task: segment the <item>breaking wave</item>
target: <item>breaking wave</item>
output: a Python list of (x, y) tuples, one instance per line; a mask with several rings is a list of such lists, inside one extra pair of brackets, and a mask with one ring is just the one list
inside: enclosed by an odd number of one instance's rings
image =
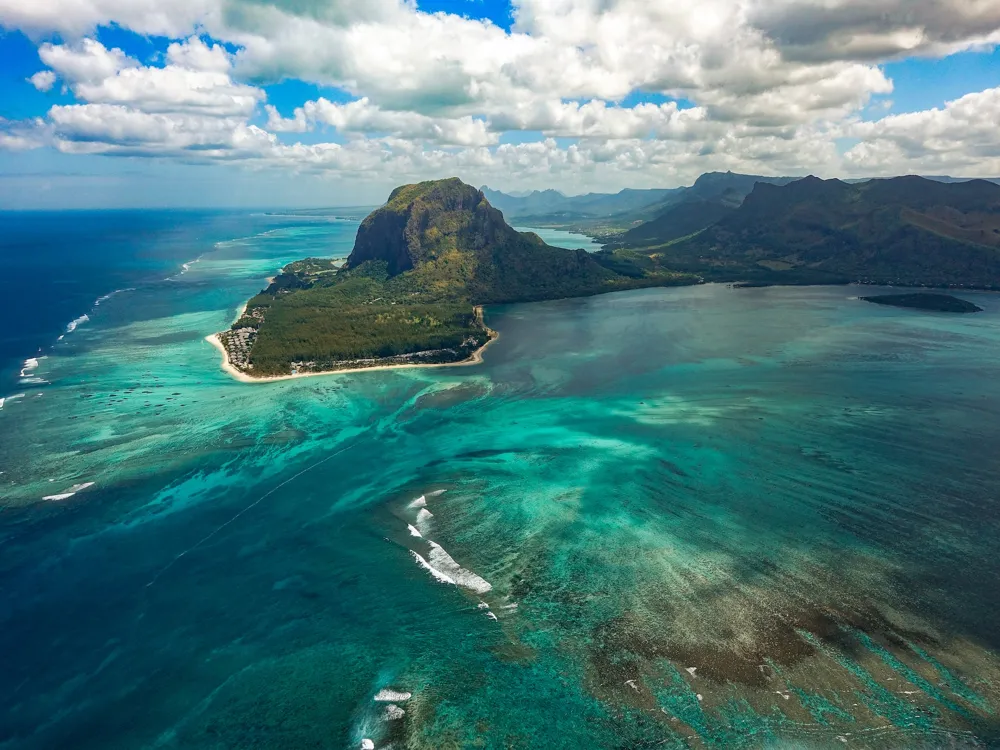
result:
[(28, 377), (28, 373), (35, 369), (39, 366), (39, 358), (29, 358), (24, 361), (19, 377), (23, 378)]
[(29, 385), (44, 384), (49, 382), (42, 378), (32, 374), (38, 367), (41, 359), (45, 357), (26, 358), (19, 373), (20, 384), (25, 385)]
[(492, 590), (492, 585), (480, 576), (459, 566), (455, 560), (439, 545), (432, 541), (428, 541), (431, 548), (430, 556), (430, 563), (433, 567), (454, 580), (457, 585), (483, 595)]
[(447, 575), (433, 567), (426, 559), (416, 552), (411, 550), (411, 554), (420, 566), (427, 570), (434, 578), (440, 582), (452, 585), (458, 585), (456, 581)]
[(73, 496), (79, 492), (88, 488), (94, 485), (94, 482), (86, 482), (75, 485), (61, 493), (47, 496), (45, 496), (41, 499), (49, 501), (58, 501), (67, 499)]
[(135, 288), (124, 288), (115, 290), (98, 298), (94, 303), (94, 307), (99, 307), (102, 303), (107, 301), (116, 295), (122, 293), (131, 291), (135, 291)]
[(174, 275), (166, 277), (165, 281), (174, 281), (188, 272), (193, 266), (201, 261), (203, 256), (200, 256), (195, 259), (184, 263), (182, 263), (180, 272)]
[(25, 397), (25, 393), (21, 393), (6, 397), (0, 397), (0, 410), (2, 410), (5, 403), (11, 402), (15, 400), (21, 399)]
[(68, 324), (66, 329), (66, 333), (70, 333), (77, 329), (81, 325), (87, 322), (89, 322), (90, 318), (88, 314), (85, 314), (73, 320)]
[(382, 689), (375, 695), (374, 700), (377, 702), (382, 702), (393, 703), (404, 702), (408, 700), (412, 697), (412, 693), (408, 692), (400, 692), (389, 689)]

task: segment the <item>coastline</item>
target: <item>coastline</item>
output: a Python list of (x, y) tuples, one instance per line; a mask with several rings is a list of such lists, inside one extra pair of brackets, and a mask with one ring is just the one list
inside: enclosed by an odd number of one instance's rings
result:
[(312, 377), (380, 371), (425, 368), (467, 367), (483, 363), (483, 352), (495, 341), (499, 338), (500, 334), (482, 323), (483, 306), (474, 306), (476, 314), (490, 338), (467, 359), (451, 363), (403, 364), (393, 364), (319, 371), (277, 376), (257, 377), (250, 376), (232, 365), (228, 352), (216, 333), (205, 337), (205, 340), (222, 354), (221, 369), (240, 383), (268, 383)]

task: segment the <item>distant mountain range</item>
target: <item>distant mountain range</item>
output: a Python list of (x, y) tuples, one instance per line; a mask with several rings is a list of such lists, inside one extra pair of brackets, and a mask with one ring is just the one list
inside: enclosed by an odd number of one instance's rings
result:
[(639, 247), (670, 242), (688, 236), (713, 224), (739, 208), (745, 198), (758, 182), (780, 185), (784, 185), (799, 179), (794, 177), (768, 177), (728, 173), (707, 173), (698, 178), (693, 186), (676, 191), (659, 206), (655, 217), (624, 233), (613, 242), (618, 247)]
[(706, 279), (776, 283), (836, 283), (854, 281), (902, 285), (1000, 287), (1000, 185), (986, 180), (944, 182), (913, 176), (854, 183), (809, 177), (781, 186), (759, 181), (739, 207), (731, 210), (690, 238), (646, 249), (672, 269), (698, 272)]
[(484, 186), (481, 190), (491, 205), (501, 211), (508, 220), (542, 219), (547, 222), (605, 218), (634, 212), (663, 203), (670, 196), (687, 188), (638, 190), (627, 189), (615, 194), (590, 193), (578, 196), (567, 196), (556, 190), (535, 191), (527, 194), (515, 195), (499, 192)]
[[(567, 196), (556, 190), (535, 191), (528, 193), (509, 194), (483, 187), (482, 191), (492, 205), (504, 213), (506, 219), (522, 224), (572, 229), (596, 236), (613, 247), (646, 247), (673, 242), (706, 228), (736, 210), (758, 182), (783, 185), (803, 179), (799, 177), (780, 177), (714, 172), (701, 175), (692, 186), (672, 189), (626, 190), (612, 194), (592, 193), (576, 196)], [(970, 179), (945, 176), (931, 176), (923, 179), (941, 183), (962, 183)], [(857, 184), (869, 181), (865, 179), (850, 179), (846, 183)], [(985, 180), (1000, 184), (1000, 178)]]

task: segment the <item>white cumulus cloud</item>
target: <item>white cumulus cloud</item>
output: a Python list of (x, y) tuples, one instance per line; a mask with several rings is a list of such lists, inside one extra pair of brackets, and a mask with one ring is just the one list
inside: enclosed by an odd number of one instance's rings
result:
[(51, 90), (55, 83), (57, 78), (56, 74), (50, 70), (45, 70), (37, 72), (27, 80), (38, 90), (44, 92)]
[[(76, 100), (34, 120), (0, 123), (0, 148), (54, 147), (62, 151), (210, 161), (223, 160), (292, 170), (323, 171), (389, 180), (464, 172), (515, 187), (607, 188), (679, 184), (711, 169), (773, 174), (869, 174), (905, 171), (947, 171), (973, 175), (1000, 171), (996, 156), (996, 91), (978, 92), (931, 110), (862, 122), (862, 111), (871, 119), (895, 88), (880, 63), (909, 55), (941, 55), (1000, 43), (1000, 0), (547, 0), (512, 0), (513, 29), (452, 13), (426, 13), (410, 0), (0, 0), (0, 26), (32, 35), (46, 69), (27, 79), (42, 92), (60, 83)], [(95, 29), (109, 25), (170, 40), (163, 55), (140, 61), (99, 42)], [(265, 85), (291, 79), (338, 89), (340, 93), (274, 107), (266, 98)], [(336, 142), (316, 143), (331, 132)]]
[(283, 119), (274, 107), (268, 106), (268, 129), (277, 132), (304, 132), (320, 125), (328, 125), (343, 133), (375, 133), (448, 145), (476, 146), (495, 144), (499, 138), (496, 134), (489, 132), (484, 121), (467, 116), (455, 118), (431, 117), (412, 111), (389, 111), (372, 104), (367, 98), (341, 104), (322, 98), (306, 103), (295, 111), (292, 118)]

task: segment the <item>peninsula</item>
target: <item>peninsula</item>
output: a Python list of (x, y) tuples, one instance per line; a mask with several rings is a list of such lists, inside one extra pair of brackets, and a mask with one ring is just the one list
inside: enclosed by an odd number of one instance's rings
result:
[[(905, 287), (1000, 289), (1000, 185), (980, 180), (948, 184), (914, 176), (854, 183), (814, 178), (767, 178), (727, 173), (705, 175), (690, 188), (673, 191), (626, 191), (615, 196), (587, 196), (571, 200), (541, 193), (522, 199), (489, 192), (512, 210), (528, 213), (534, 203), (560, 214), (628, 210), (632, 217), (648, 216), (659, 204), (664, 211), (595, 253), (551, 247), (534, 234), (515, 231), (483, 192), (455, 178), (402, 186), (360, 224), (352, 254), (342, 266), (314, 257), (290, 264), (251, 300), (231, 328), (209, 339), (224, 352), (226, 369), (240, 379), (253, 381), (361, 369), (473, 364), (495, 335), (484, 323), (484, 305), (577, 297), (645, 287), (724, 282), (742, 286), (856, 283)], [(975, 305), (939, 294), (866, 299), (873, 303), (952, 312), (975, 312)]]
[(352, 254), (340, 268), (328, 259), (312, 258), (290, 264), (262, 292), (252, 298), (231, 328), (208, 338), (224, 352), (226, 370), (243, 380), (254, 381), (374, 368), (474, 364), (496, 334), (484, 324), (483, 305), (577, 297), (645, 287), (700, 283), (700, 276), (665, 269), (655, 257), (620, 249), (591, 253), (548, 246), (534, 233), (520, 233), (510, 227), (481, 191), (454, 178), (403, 186), (393, 191), (387, 203), (369, 215), (360, 226)]

